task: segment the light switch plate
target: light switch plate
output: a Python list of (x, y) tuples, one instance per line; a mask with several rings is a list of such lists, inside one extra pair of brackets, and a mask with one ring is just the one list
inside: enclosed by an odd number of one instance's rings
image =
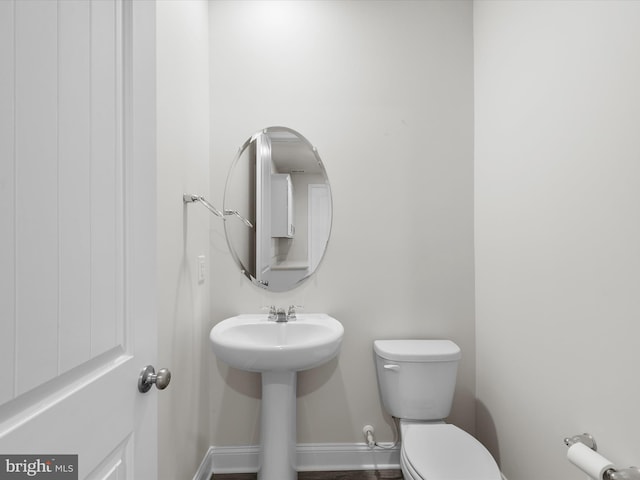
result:
[(198, 283), (204, 283), (205, 281), (206, 267), (205, 260), (205, 256), (200, 254), (197, 258), (197, 269)]

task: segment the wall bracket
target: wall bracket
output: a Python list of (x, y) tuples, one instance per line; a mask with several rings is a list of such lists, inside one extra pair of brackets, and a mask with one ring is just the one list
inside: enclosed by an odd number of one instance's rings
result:
[(183, 203), (186, 204), (198, 202), (203, 205), (216, 216), (222, 218), (224, 221), (226, 216), (235, 216), (239, 218), (247, 227), (252, 228), (254, 227), (252, 223), (247, 219), (241, 215), (238, 211), (234, 210), (228, 210), (220, 211), (209, 202), (202, 196), (190, 194), (183, 194)]

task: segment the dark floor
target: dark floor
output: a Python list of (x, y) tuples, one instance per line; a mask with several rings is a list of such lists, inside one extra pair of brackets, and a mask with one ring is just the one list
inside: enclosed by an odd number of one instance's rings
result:
[[(333, 471), (311, 472), (298, 472), (298, 480), (402, 480), (403, 476), (400, 470), (368, 470), (366, 471)], [(248, 473), (244, 474), (213, 474), (211, 480), (256, 480), (258, 474), (254, 473)]]

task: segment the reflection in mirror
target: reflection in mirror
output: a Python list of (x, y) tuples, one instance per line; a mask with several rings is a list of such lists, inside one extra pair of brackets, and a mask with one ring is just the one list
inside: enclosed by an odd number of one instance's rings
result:
[[(240, 269), (255, 284), (268, 290), (278, 292), (292, 289), (315, 272), (325, 252), (330, 235), (332, 216), (332, 206), (330, 186), (323, 164), (314, 147), (300, 133), (285, 127), (269, 127), (255, 134), (241, 147), (228, 175), (224, 198), (224, 211), (231, 210), (239, 213), (234, 217), (226, 217), (225, 232), (230, 250)], [(253, 227), (238, 219), (247, 218)]]

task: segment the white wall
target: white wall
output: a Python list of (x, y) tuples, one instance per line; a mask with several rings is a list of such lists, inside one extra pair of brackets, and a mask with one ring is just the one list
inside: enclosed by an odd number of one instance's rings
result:
[[(317, 146), (331, 181), (334, 206), (333, 230), (328, 252), (316, 276), (294, 291), (273, 295), (252, 285), (239, 272), (228, 251), (221, 221), (211, 223), (211, 325), (238, 313), (259, 312), (262, 305), (300, 303), (310, 312), (326, 312), (338, 318), (346, 328), (341, 358), (299, 376), (298, 442), (361, 442), (363, 424), (374, 424), (379, 441), (391, 441), (390, 419), (384, 417), (378, 396), (371, 345), (375, 338), (452, 338), (464, 351), (452, 421), (472, 432), (474, 428), (475, 370), (473, 256), (473, 111), (472, 6), (470, 2), (358, 2), (326, 1), (284, 2), (239, 2), (213, 1), (210, 5), (211, 114), (211, 198), (221, 205), (227, 172), (238, 149), (251, 134), (267, 126), (284, 125), (298, 130)], [(211, 423), (205, 437), (214, 446), (254, 444), (258, 442), (260, 385), (258, 375), (232, 370), (209, 354), (202, 358), (209, 372)]]
[(209, 190), (208, 41), (208, 7), (206, 1), (157, 1), (157, 21), (158, 213), (158, 268), (159, 356), (157, 368), (169, 367), (173, 375), (170, 386), (159, 394), (159, 472), (161, 480), (191, 479), (209, 444), (205, 436), (209, 406), (201, 394), (207, 372), (202, 360), (210, 309), (208, 271), (205, 283), (198, 283), (196, 264), (197, 255), (203, 254), (208, 257), (209, 212), (200, 205), (183, 206), (182, 193), (207, 194)]
[(499, 458), (505, 474), (510, 480), (579, 479), (585, 476), (567, 463), (562, 437), (586, 431), (595, 435), (602, 453), (623, 467), (640, 462), (637, 365), (640, 307), (640, 228), (638, 211), (640, 203), (640, 28), (640, 2), (502, 2), (483, 1), (474, 3), (475, 67), (475, 195), (478, 434)]

